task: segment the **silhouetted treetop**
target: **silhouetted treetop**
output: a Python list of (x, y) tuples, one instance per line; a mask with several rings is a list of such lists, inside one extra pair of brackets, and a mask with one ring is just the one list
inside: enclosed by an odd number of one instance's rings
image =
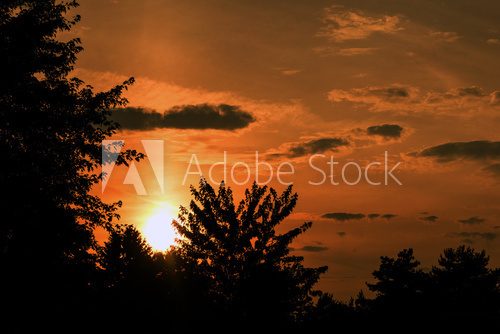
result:
[[(125, 105), (126, 101), (122, 94), (133, 81), (133, 78), (105, 92), (96, 92), (77, 78), (71, 76), (78, 54), (82, 49), (79, 38), (64, 40), (66, 33), (81, 19), (69, 12), (78, 5), (76, 1), (36, 0), (6, 0), (0, 2), (0, 142), (0, 151), (3, 161), (0, 165), (0, 184), (9, 194), (1, 200), (0, 209), (3, 215), (0, 224), (0, 263), (5, 273), (1, 278), (1, 285), (10, 287), (3, 296), (14, 304), (27, 300), (32, 308), (51, 297), (55, 308), (50, 311), (56, 314), (62, 305), (83, 305), (96, 273), (96, 252), (98, 248), (94, 232), (95, 227), (111, 228), (113, 219), (118, 217), (117, 210), (121, 203), (104, 203), (99, 196), (91, 194), (92, 188), (100, 181), (101, 143), (117, 131), (119, 125), (109, 120), (110, 109)], [(117, 163), (122, 164), (133, 159), (140, 160), (143, 156), (138, 152), (127, 150), (118, 155)]]
[(200, 277), (212, 280), (211, 295), (228, 306), (229, 310), (237, 313), (236, 318), (249, 319), (251, 313), (257, 312), (260, 316), (258, 321), (265, 321), (272, 313), (278, 322), (294, 318), (311, 303), (314, 285), (327, 268), (305, 268), (302, 264), (303, 258), (290, 254), (289, 244), (298, 236), (311, 227), (310, 221), (281, 235), (275, 229), (292, 211), (296, 204), (297, 194), (292, 192), (292, 187), (288, 187), (283, 193), (279, 194), (273, 189), (253, 184), (251, 188), (246, 190), (244, 198), (238, 204), (234, 203), (232, 190), (224, 185), (220, 186), (217, 192), (203, 179), (197, 188), (191, 187), (193, 197), (189, 209), (182, 207), (178, 219), (174, 224), (180, 235), (177, 250), (185, 262), (195, 264), (194, 269)]

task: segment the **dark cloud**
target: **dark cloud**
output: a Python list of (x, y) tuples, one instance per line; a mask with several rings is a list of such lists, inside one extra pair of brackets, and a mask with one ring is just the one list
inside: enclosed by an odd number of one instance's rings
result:
[(500, 91), (495, 91), (490, 94), (490, 104), (493, 105), (500, 105)]
[(471, 225), (475, 225), (483, 223), (486, 221), (485, 219), (476, 216), (470, 217), (469, 218), (459, 220), (457, 221), (463, 224)]
[(410, 93), (406, 87), (400, 86), (393, 86), (389, 87), (368, 87), (358, 93), (362, 93), (366, 96), (376, 96), (382, 98), (390, 99), (397, 98), (405, 98), (410, 96)]
[(436, 222), (439, 218), (439, 217), (434, 215), (430, 215), (428, 216), (420, 217), (421, 220), (429, 222)]
[(401, 136), (403, 129), (402, 127), (396, 124), (385, 124), (381, 125), (371, 126), (366, 129), (368, 135), (376, 135), (388, 138), (397, 138), (401, 137)]
[(372, 95), (382, 97), (389, 98), (405, 98), (410, 96), (409, 92), (407, 88), (405, 87), (399, 87), (396, 86), (392, 87), (373, 88), (368, 91), (370, 93), (367, 95)]
[(500, 141), (472, 141), (470, 142), (451, 142), (427, 148), (418, 153), (413, 154), (417, 156), (435, 158), (441, 162), (446, 162), (461, 159), (479, 160), (488, 159), (496, 159), (500, 158)]
[(478, 97), (482, 97), (486, 95), (481, 87), (473, 86), (469, 87), (465, 87), (457, 89), (457, 92), (459, 96), (467, 96)]
[(322, 252), (328, 250), (328, 247), (320, 245), (307, 245), (299, 249), (296, 249), (300, 251), (311, 252)]
[(495, 163), (493, 164), (492, 164), (483, 168), (484, 171), (493, 176), (500, 177), (500, 163)]
[(365, 215), (360, 213), (352, 213), (338, 212), (334, 212), (332, 213), (326, 213), (322, 215), (322, 218), (330, 219), (340, 221), (357, 220), (361, 219), (365, 217)]
[(490, 232), (458, 232), (456, 233), (452, 233), (448, 236), (455, 237), (463, 238), (468, 239), (479, 239), (486, 240), (490, 241), (496, 239), (497, 235), (496, 233)]
[(338, 233), (337, 231), (337, 235), (340, 237), (345, 237), (347, 233), (343, 231), (339, 231)]
[(297, 144), (290, 147), (285, 155), (292, 158), (304, 156), (312, 154), (321, 153), (328, 151), (336, 151), (340, 147), (349, 145), (348, 141), (342, 138), (332, 137), (325, 138), (320, 138)]
[(209, 104), (200, 104), (196, 105), (188, 105), (176, 106), (170, 109), (163, 114), (153, 110), (148, 110), (141, 108), (135, 108), (131, 107), (115, 110), (111, 118), (120, 124), (122, 129), (137, 130), (149, 130), (159, 128), (194, 129), (209, 129), (234, 130), (244, 128), (256, 120), (252, 114), (240, 109), (241, 107), (224, 104), (215, 105)]
[(326, 213), (321, 216), (323, 218), (335, 220), (340, 221), (359, 220), (364, 218), (367, 217), (370, 219), (380, 218), (388, 220), (398, 216), (395, 214), (387, 213), (385, 214), (371, 213), (367, 215), (360, 213), (335, 212), (331, 212), (333, 213)]

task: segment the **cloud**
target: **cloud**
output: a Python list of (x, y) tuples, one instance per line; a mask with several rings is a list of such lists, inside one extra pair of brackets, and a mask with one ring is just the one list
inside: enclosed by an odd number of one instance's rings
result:
[(279, 153), (272, 153), (269, 155), (276, 157), (286, 156), (290, 158), (296, 158), (318, 153), (322, 153), (328, 151), (332, 151), (337, 152), (338, 148), (349, 145), (349, 143), (346, 139), (338, 137), (323, 137), (321, 138), (317, 138), (302, 142), (296, 143), (290, 143), (281, 148)]
[(500, 177), (500, 163), (495, 163), (493, 164), (492, 164), (483, 168), (483, 172), (484, 171), (491, 175), (491, 176)]
[[(486, 95), (483, 89), (477, 86), (469, 86), (471, 87), (466, 87), (458, 88), (455, 90), (456, 94), (457, 95), (461, 97), (466, 96), (478, 97), (482, 97)], [(452, 98), (455, 96), (451, 95), (448, 97)]]
[(338, 212), (334, 212), (332, 213), (326, 213), (321, 216), (323, 218), (335, 220), (340, 221), (357, 220), (361, 219), (365, 217), (365, 215), (360, 213), (352, 213)]
[(428, 216), (420, 217), (421, 220), (428, 222), (436, 222), (439, 218), (439, 217), (434, 215), (430, 215)]
[(370, 135), (376, 135), (381, 136), (387, 138), (400, 138), (403, 131), (402, 127), (396, 124), (383, 124), (381, 125), (377, 125), (368, 127), (367, 130), (367, 134)]
[(388, 87), (380, 86), (373, 86), (361, 88), (354, 88), (350, 90), (335, 90), (330, 91), (329, 96), (330, 101), (335, 102), (347, 102), (374, 103), (380, 100), (387, 100), (408, 98), (410, 95), (409, 88), (404, 86), (397, 85), (387, 86)]
[(458, 220), (458, 222), (463, 224), (470, 225), (476, 225), (484, 223), (486, 220), (482, 218), (475, 216), (471, 217), (468, 217), (470, 218)]
[(347, 233), (343, 231), (339, 231), (338, 233), (337, 231), (337, 235), (342, 238), (343, 237), (345, 237)]
[(336, 220), (336, 221), (340, 221), (359, 220), (364, 218), (367, 217), (370, 219), (382, 218), (383, 219), (389, 220), (393, 218), (397, 217), (397, 215), (389, 213), (384, 214), (372, 213), (366, 215), (362, 213), (357, 213), (337, 212), (334, 212), (330, 213), (326, 213), (321, 216), (322, 218)]
[(275, 148), (269, 149), (266, 153), (269, 159), (273, 159), (285, 157), (292, 158), (297, 158), (327, 152), (340, 152), (340, 154), (347, 153), (353, 149), (370, 147), (377, 145), (385, 145), (390, 140), (395, 140), (400, 138), (409, 132), (399, 125), (395, 124), (383, 124), (370, 126), (366, 128), (360, 128), (344, 129), (336, 133), (324, 132), (301, 138), (299, 141), (290, 142), (286, 142)]
[(292, 76), (301, 72), (303, 71), (299, 69), (285, 68), (281, 68), (279, 69), (278, 69), (282, 75), (288, 76)]
[(490, 105), (497, 106), (495, 105), (500, 105), (500, 91), (495, 91), (490, 94)]
[(131, 107), (115, 110), (111, 118), (120, 124), (122, 129), (137, 130), (149, 130), (159, 128), (194, 129), (207, 129), (234, 130), (244, 128), (256, 120), (253, 115), (239, 108), (241, 107), (224, 104), (212, 105), (214, 104), (198, 104), (194, 105), (183, 105), (173, 107), (163, 114), (153, 110), (149, 110), (142, 108), (135, 108)]
[(309, 252), (322, 252), (328, 250), (328, 247), (319, 245), (307, 245), (295, 250)]
[(491, 107), (500, 106), (500, 91), (494, 91), (488, 94), (482, 88), (477, 86), (461, 87), (452, 89), (445, 91), (427, 91), (418, 87), (398, 84), (383, 86), (371, 86), (347, 89), (333, 89), (328, 92), (328, 100), (334, 103), (345, 102), (349, 102), (364, 108), (368, 107), (369, 111), (376, 112), (391, 111), (399, 113), (407, 113), (424, 112), (436, 114), (453, 114), (451, 115), (476, 113), (483, 110), (490, 111)]
[(338, 50), (336, 54), (343, 56), (351, 56), (364, 55), (371, 54), (376, 50), (379, 48), (370, 48), (366, 47), (364, 48), (356, 47), (354, 48), (343, 48)]
[(479, 160), (496, 159), (500, 158), (500, 141), (484, 141), (458, 142), (451, 142), (427, 148), (417, 153), (411, 154), (420, 157), (425, 157), (434, 158), (441, 162), (447, 162), (461, 159), (474, 160)]
[(346, 9), (341, 6), (332, 6), (325, 9), (324, 16), (325, 26), (318, 35), (328, 38), (331, 42), (344, 42), (350, 40), (360, 40), (365, 39), (376, 33), (391, 34), (401, 30), (399, 16), (391, 16), (387, 15), (379, 16), (369, 16), (360, 11)]
[(455, 42), (456, 41), (461, 38), (456, 32), (440, 31), (430, 32), (431, 37), (435, 38), (435, 39), (449, 43)]
[(458, 232), (454, 233), (450, 233), (449, 236), (454, 237), (465, 238), (464, 241), (472, 241), (472, 239), (481, 239), (490, 241), (496, 239), (497, 235), (496, 233), (490, 232)]

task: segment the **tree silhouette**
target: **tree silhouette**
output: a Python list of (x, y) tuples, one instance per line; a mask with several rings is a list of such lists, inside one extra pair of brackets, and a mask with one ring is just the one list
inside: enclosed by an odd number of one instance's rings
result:
[[(0, 165), (0, 184), (8, 193), (1, 202), (2, 219), (0, 225), (0, 261), (3, 273), (1, 283), (5, 298), (26, 311), (33, 306), (33, 312), (53, 310), (45, 302), (64, 312), (69, 298), (80, 306), (95, 272), (95, 252), (97, 248), (93, 231), (98, 226), (109, 228), (121, 203), (105, 204), (99, 197), (90, 194), (90, 190), (100, 179), (98, 169), (101, 163), (101, 142), (117, 130), (118, 125), (109, 120), (110, 110), (127, 102), (120, 94), (134, 81), (131, 79), (107, 92), (95, 93), (78, 78), (70, 77), (77, 55), (82, 49), (78, 38), (63, 41), (61, 35), (79, 21), (79, 16), (71, 17), (68, 11), (77, 6), (76, 1), (35, 0), (10, 0), (0, 2), (0, 119), (0, 153), (5, 162)], [(117, 163), (123, 164), (132, 159), (141, 159), (142, 155), (134, 151), (125, 151), (118, 156)]]
[(364, 328), (376, 327), (385, 328), (390, 324), (391, 328), (403, 328), (411, 322), (413, 329), (425, 329), (431, 326), (435, 329), (450, 330), (462, 330), (467, 329), (476, 331), (485, 328), (500, 328), (500, 282), (499, 269), (488, 269), (489, 258), (484, 251), (478, 252), (469, 247), (461, 246), (455, 249), (449, 248), (445, 250), (438, 260), (438, 266), (432, 267), (431, 272), (425, 272), (419, 268), (420, 262), (414, 258), (413, 249), (406, 249), (399, 252), (397, 258), (381, 257), (380, 268), (372, 273), (377, 282), (368, 284), (368, 288), (376, 294), (375, 299), (368, 299), (363, 296), (357, 298), (354, 311), (363, 322), (370, 325)]
[(401, 250), (397, 255), (397, 258), (392, 258), (385, 256), (380, 257), (381, 263), (379, 269), (373, 272), (373, 276), (377, 280), (374, 284), (367, 283), (368, 288), (372, 291), (376, 293), (378, 302), (389, 305), (392, 304), (399, 308), (401, 302), (414, 302), (417, 297), (423, 293), (424, 285), (424, 274), (420, 268), (420, 262), (415, 259), (413, 253), (413, 248)]
[(309, 222), (282, 234), (277, 233), (276, 228), (292, 211), (296, 204), (297, 196), (289, 186), (280, 196), (274, 189), (260, 186), (254, 183), (251, 188), (246, 190), (244, 199), (238, 204), (234, 203), (231, 189), (221, 184), (217, 193), (206, 181), (202, 180), (198, 189), (191, 187), (192, 198), (189, 209), (181, 207), (179, 218), (174, 224), (180, 235), (177, 251), (185, 264), (202, 280), (212, 282), (207, 294), (216, 305), (223, 306), (221, 313), (225, 315), (226, 323), (231, 320), (247, 326), (257, 326), (258, 322), (280, 326), (300, 320), (312, 303), (313, 287), (327, 267), (307, 268), (302, 265), (303, 257), (291, 255), (289, 245), (298, 236), (312, 226)]
[(435, 299), (434, 306), (440, 309), (443, 314), (447, 317), (458, 318), (462, 321), (466, 318), (496, 318), (498, 324), (500, 317), (500, 269), (490, 269), (488, 266), (489, 262), (489, 258), (484, 251), (477, 252), (472, 248), (463, 245), (455, 249), (449, 248), (445, 250), (438, 260), (439, 265), (432, 268), (431, 275), (433, 279)]
[(171, 295), (174, 288), (171, 283), (175, 282), (175, 269), (170, 257), (166, 254), (154, 253), (151, 247), (146, 242), (138, 230), (131, 225), (117, 225), (113, 229), (104, 245), (100, 250), (98, 256), (98, 261), (100, 269), (98, 278), (99, 294), (100, 302), (98, 308), (102, 313), (119, 319), (123, 314), (131, 313), (135, 315), (125, 323), (113, 323), (112, 330), (122, 329), (126, 330), (127, 326), (140, 324), (144, 329), (151, 325), (143, 319), (158, 317), (162, 314), (172, 314), (171, 308), (178, 305), (176, 299)]

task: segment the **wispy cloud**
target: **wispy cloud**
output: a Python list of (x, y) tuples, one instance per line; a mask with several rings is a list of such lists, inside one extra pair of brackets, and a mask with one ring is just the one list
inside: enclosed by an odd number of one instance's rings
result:
[(481, 239), (490, 241), (496, 239), (497, 235), (496, 233), (490, 232), (454, 232), (456, 233), (452, 233), (448, 234), (448, 236), (453, 237), (462, 238), (469, 243), (472, 243), (470, 239)]
[(435, 31), (430, 33), (430, 36), (435, 39), (441, 41), (449, 43), (451, 43), (455, 42), (461, 38), (456, 32), (444, 31)]
[(494, 45), (500, 45), (500, 39), (494, 38), (489, 38), (491, 39), (487, 39), (486, 42), (487, 44)]
[(347, 9), (342, 6), (335, 5), (325, 9), (324, 14), (324, 19), (325, 25), (319, 34), (334, 42), (343, 42), (351, 40), (360, 40), (365, 39), (376, 33), (391, 34), (403, 29), (400, 25), (401, 18), (396, 15), (392, 16), (386, 15), (371, 16), (357, 10), (351, 10)]
[(486, 220), (482, 218), (475, 216), (471, 217), (465, 219), (462, 219), (458, 220), (459, 223), (469, 225), (476, 225), (484, 223)]
[(291, 158), (296, 158), (306, 156), (313, 154), (322, 153), (329, 151), (333, 152), (337, 152), (341, 147), (346, 147), (350, 144), (347, 139), (339, 137), (319, 137), (317, 138), (311, 139), (299, 142), (287, 143), (283, 145), (276, 151), (269, 154), (270, 156), (279, 157), (285, 156)]
[(420, 88), (407, 85), (393, 84), (386, 86), (370, 86), (358, 88), (344, 89), (332, 89), (328, 95), (328, 100), (335, 103), (340, 102), (348, 102), (362, 106), (374, 112), (390, 111), (398, 113), (420, 113), (424, 112), (436, 114), (451, 114), (455, 115), (475, 113), (493, 108), (500, 105), (500, 92), (494, 91), (490, 93), (486, 93), (481, 87), (473, 86), (456, 88), (445, 91), (426, 91)]
[(371, 54), (379, 48), (365, 47), (354, 47), (352, 48), (343, 48), (338, 50), (336, 54), (343, 56), (351, 56), (364, 55)]
[(287, 69), (280, 69), (280, 73), (286, 76), (292, 76), (297, 74), (303, 71), (299, 69), (293, 69), (289, 68)]

